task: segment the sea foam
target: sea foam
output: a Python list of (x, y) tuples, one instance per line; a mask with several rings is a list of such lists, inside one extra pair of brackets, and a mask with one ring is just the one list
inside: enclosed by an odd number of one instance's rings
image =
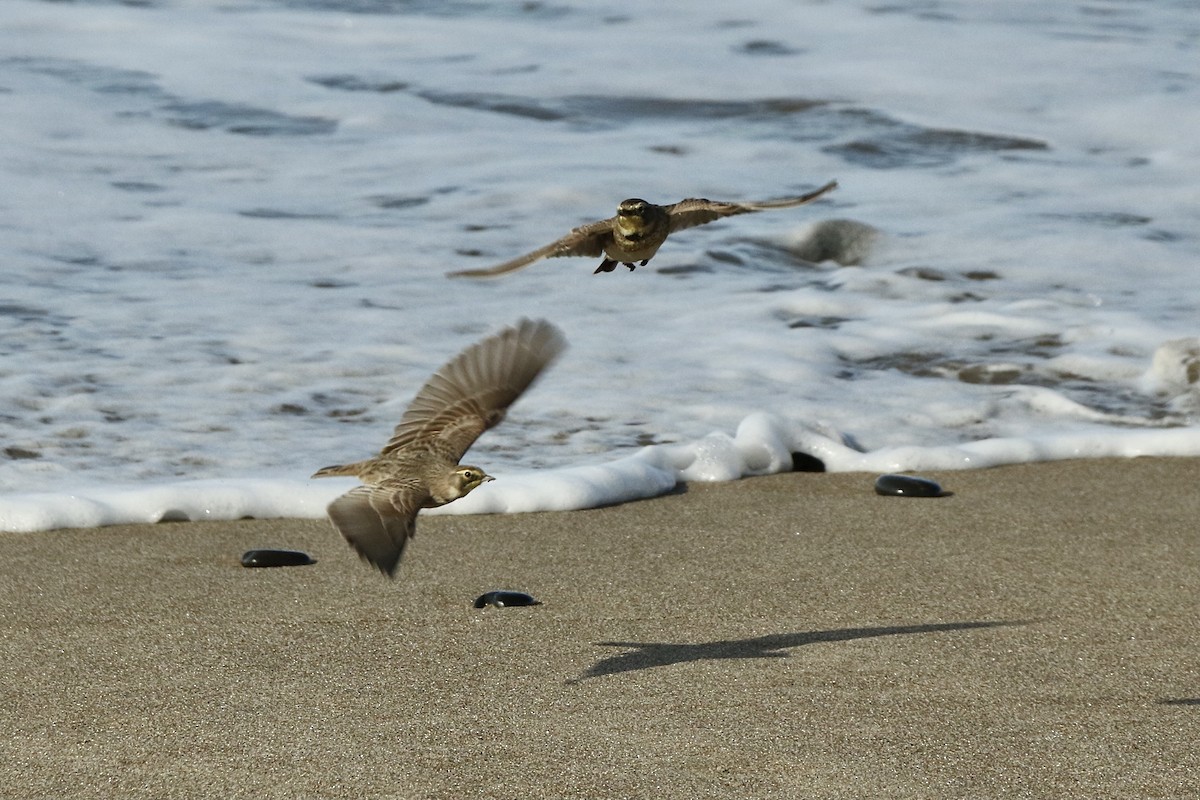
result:
[[(564, 330), (571, 348), (467, 454), (501, 478), (444, 511), (585, 507), (654, 495), (681, 481), (726, 480), (790, 468), (792, 452), (820, 459), (829, 470), (953, 469), (1041, 459), (1147, 454), (1195, 456), (1200, 417), (1199, 242), (1200, 23), (1189, 2), (1105, 4), (1104, 14), (1039, 2), (903, 1), (877, 5), (756, 0), (732, 12), (724, 0), (583, 4), (433, 3), (252, 0), (241, 4), (4, 1), (0, 16), (0, 87), (5, 107), (0, 174), (5, 189), (0, 284), (0, 529), (15, 530), (167, 519), (315, 516), (344, 485), (306, 480), (315, 469), (378, 452), (419, 386), (457, 351), (521, 317), (544, 316)], [(594, 276), (595, 259), (551, 259), (495, 281), (449, 281), (446, 271), (497, 264), (611, 213), (622, 198), (762, 200), (810, 190), (834, 178), (840, 187), (809, 206), (734, 217), (673, 235), (649, 265)]]
[[(546, 470), (495, 470), (496, 479), (453, 503), (423, 512), (431, 514), (479, 514), (578, 510), (644, 499), (667, 493), (683, 482), (716, 482), (790, 471), (797, 452), (815, 458), (830, 472), (944, 471), (1077, 458), (1160, 456), (1200, 456), (1200, 431), (1125, 431), (1099, 438), (1085, 432), (1032, 439), (993, 439), (940, 447), (896, 447), (868, 453), (860, 452), (827, 430), (806, 426), (794, 426), (765, 413), (745, 417), (733, 436), (717, 431), (693, 443), (648, 446), (630, 455), (609, 462)], [(0, 531), (25, 532), (68, 527), (91, 527), (124, 523), (255, 518), (320, 518), (327, 503), (356, 484), (351, 478), (319, 480), (294, 480), (186, 481), (142, 487), (99, 487), (70, 494), (38, 493), (9, 495), (0, 502)]]

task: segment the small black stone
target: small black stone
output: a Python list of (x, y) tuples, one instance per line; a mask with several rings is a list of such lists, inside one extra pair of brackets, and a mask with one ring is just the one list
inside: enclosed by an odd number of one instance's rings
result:
[(310, 565), (317, 562), (306, 553), (301, 551), (291, 550), (265, 549), (246, 550), (241, 559), (243, 567), (267, 567), (300, 566)]
[(499, 608), (510, 606), (523, 606), (540, 605), (541, 603), (527, 593), (507, 590), (494, 590), (479, 596), (474, 602), (474, 608), (479, 609), (489, 605)]
[(885, 474), (876, 479), (875, 486), (876, 494), (888, 496), (919, 497), (940, 497), (948, 495), (936, 481), (914, 476), (894, 474)]
[(826, 468), (824, 462), (814, 456), (801, 452), (792, 452), (792, 457), (793, 471), (800, 472), (825, 472)]

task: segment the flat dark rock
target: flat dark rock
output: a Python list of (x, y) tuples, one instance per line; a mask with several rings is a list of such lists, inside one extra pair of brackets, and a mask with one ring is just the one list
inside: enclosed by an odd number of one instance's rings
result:
[(270, 567), (303, 566), (317, 563), (308, 554), (302, 551), (292, 550), (266, 549), (253, 549), (245, 552), (240, 560), (244, 567)]
[(939, 497), (948, 496), (950, 493), (944, 491), (938, 483), (932, 480), (914, 476), (895, 474), (885, 474), (876, 479), (875, 486), (876, 494), (888, 496), (919, 497)]
[(540, 605), (541, 603), (527, 593), (505, 590), (495, 590), (480, 595), (474, 602), (474, 608), (483, 608), (489, 605), (499, 608), (511, 606), (523, 606)]

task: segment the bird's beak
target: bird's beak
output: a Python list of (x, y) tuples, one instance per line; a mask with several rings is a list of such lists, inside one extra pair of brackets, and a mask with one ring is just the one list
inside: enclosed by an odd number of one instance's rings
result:
[(482, 480), (483, 483), (490, 482), (495, 480), (495, 478), (489, 475), (485, 475)]

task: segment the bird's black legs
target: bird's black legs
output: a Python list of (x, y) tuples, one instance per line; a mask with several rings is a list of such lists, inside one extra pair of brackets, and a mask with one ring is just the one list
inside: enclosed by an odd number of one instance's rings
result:
[(613, 259), (605, 258), (603, 262), (597, 267), (593, 274), (598, 274), (602, 272), (612, 272), (619, 263), (626, 267), (631, 271), (635, 270), (637, 266), (644, 266), (648, 263), (649, 259), (643, 260), (637, 264), (631, 262), (618, 262)]

